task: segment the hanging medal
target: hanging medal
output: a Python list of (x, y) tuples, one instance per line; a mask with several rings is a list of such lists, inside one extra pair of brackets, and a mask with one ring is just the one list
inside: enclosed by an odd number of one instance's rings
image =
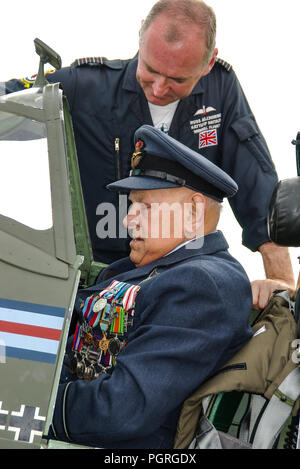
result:
[(82, 322), (77, 324), (74, 335), (73, 342), (73, 347), (74, 355), (72, 359), (70, 368), (72, 372), (76, 374), (78, 378), (89, 380), (94, 379), (106, 372), (116, 364), (116, 357), (125, 346), (126, 342), (122, 338), (127, 331), (128, 327), (133, 324), (134, 311), (136, 296), (140, 288), (138, 285), (133, 285), (117, 281), (113, 281), (108, 287), (97, 294), (89, 296), (82, 304)]

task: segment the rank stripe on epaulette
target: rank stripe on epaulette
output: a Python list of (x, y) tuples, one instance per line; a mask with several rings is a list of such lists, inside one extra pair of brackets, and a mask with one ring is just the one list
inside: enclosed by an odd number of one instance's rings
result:
[(232, 65), (222, 59), (218, 57), (216, 58), (216, 62), (223, 66), (228, 72), (232, 70)]
[(90, 64), (98, 64), (103, 65), (104, 63), (104, 57), (85, 57), (87, 58), (83, 58), (77, 59), (75, 61), (75, 65), (76, 63), (78, 67), (79, 66)]

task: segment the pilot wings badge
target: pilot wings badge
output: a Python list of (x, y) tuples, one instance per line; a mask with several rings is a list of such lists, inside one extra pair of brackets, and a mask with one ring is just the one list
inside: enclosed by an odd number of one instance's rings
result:
[(214, 107), (210, 106), (206, 107), (206, 106), (201, 107), (203, 108), (198, 109), (194, 115), (194, 116), (201, 115), (205, 115), (211, 112), (216, 111), (216, 109)]

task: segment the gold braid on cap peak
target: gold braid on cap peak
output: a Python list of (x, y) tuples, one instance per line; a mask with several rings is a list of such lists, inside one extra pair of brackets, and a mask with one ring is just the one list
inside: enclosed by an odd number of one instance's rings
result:
[(144, 143), (142, 140), (138, 140), (136, 143), (135, 147), (135, 151), (132, 156), (131, 161), (131, 168), (134, 169), (137, 167), (142, 158), (144, 153), (143, 154)]

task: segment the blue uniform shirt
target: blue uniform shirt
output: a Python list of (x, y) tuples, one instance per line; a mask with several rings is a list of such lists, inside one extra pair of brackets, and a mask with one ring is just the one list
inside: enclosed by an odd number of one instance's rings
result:
[[(153, 125), (148, 105), (143, 92), (136, 80), (137, 57), (130, 60), (105, 61), (101, 64), (86, 64), (82, 62), (76, 62), (71, 66), (47, 75), (48, 82), (60, 82), (67, 96), (71, 111), (87, 214), (95, 260), (109, 263), (128, 254), (128, 244), (127, 239), (112, 238), (100, 239), (98, 235), (102, 218), (108, 214), (101, 209), (101, 202), (112, 202), (117, 208), (119, 204), (118, 194), (107, 191), (106, 185), (128, 175), (130, 168), (130, 158), (134, 150), (134, 132), (143, 124)], [(262, 244), (270, 240), (267, 231), (267, 216), (270, 200), (277, 181), (277, 176), (266, 144), (262, 136), (233, 69), (217, 61), (210, 74), (201, 78), (189, 97), (182, 99), (177, 108), (168, 134), (201, 154), (219, 166), (235, 180), (239, 187), (238, 194), (228, 200), (236, 217), (243, 230), (243, 244), (254, 251)], [(11, 80), (5, 84), (5, 93), (24, 89), (24, 83), (19, 80)]]
[[(101, 273), (98, 284), (78, 293), (76, 305), (93, 293), (98, 292), (107, 287), (113, 279), (141, 286), (137, 295), (133, 323), (128, 328), (125, 347), (117, 357), (115, 367), (111, 373), (103, 374), (92, 381), (75, 380), (67, 371), (63, 373), (59, 387), (53, 423), (57, 438), (82, 444), (108, 448), (172, 448), (179, 411), (184, 400), (233, 356), (253, 335), (248, 323), (252, 302), (250, 283), (242, 267), (227, 251), (228, 246), (221, 232), (215, 232), (205, 237), (203, 246), (198, 248), (196, 240), (160, 259), (138, 268), (127, 258), (116, 262)], [(110, 275), (110, 279), (102, 280)]]

